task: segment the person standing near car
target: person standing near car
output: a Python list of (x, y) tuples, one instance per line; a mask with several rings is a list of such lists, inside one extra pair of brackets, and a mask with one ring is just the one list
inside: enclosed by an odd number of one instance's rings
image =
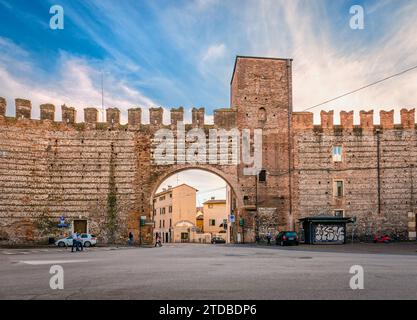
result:
[(76, 251), (80, 250), (78, 248), (78, 240), (77, 242), (78, 236), (76, 232), (72, 232), (71, 236), (72, 238), (72, 247), (71, 252), (74, 252), (74, 248), (76, 248)]
[(78, 234), (77, 237), (77, 251), (81, 250), (82, 252), (83, 250), (83, 242), (81, 236), (81, 234)]

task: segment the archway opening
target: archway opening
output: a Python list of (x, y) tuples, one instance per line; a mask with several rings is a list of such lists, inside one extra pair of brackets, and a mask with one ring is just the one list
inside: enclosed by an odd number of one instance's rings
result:
[(153, 236), (155, 240), (159, 239), (163, 243), (199, 243), (204, 244), (216, 242), (221, 243), (229, 243), (234, 242), (234, 226), (236, 206), (236, 198), (234, 190), (228, 182), (217, 174), (207, 170), (197, 169), (183, 169), (171, 173), (156, 187), (151, 197), (152, 215), (154, 226)]

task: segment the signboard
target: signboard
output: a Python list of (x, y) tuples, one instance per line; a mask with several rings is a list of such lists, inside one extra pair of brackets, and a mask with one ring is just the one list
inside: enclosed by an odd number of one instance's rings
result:
[(146, 218), (148, 217), (145, 216), (141, 216), (140, 221), (140, 225), (143, 226), (144, 226), (146, 222)]
[(243, 227), (244, 225), (244, 219), (242, 218), (240, 218), (239, 223), (239, 225)]
[(62, 215), (59, 219), (58, 228), (67, 228), (69, 226), (65, 221), (65, 217), (63, 216)]
[(229, 215), (229, 222), (231, 223), (235, 223), (235, 215), (231, 214), (233, 215)]

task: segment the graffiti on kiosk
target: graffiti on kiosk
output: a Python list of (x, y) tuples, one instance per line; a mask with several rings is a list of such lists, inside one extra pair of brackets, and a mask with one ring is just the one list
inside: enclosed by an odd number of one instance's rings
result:
[(318, 242), (343, 242), (345, 239), (345, 229), (343, 226), (337, 225), (326, 225), (320, 224), (316, 226), (315, 233), (315, 241)]

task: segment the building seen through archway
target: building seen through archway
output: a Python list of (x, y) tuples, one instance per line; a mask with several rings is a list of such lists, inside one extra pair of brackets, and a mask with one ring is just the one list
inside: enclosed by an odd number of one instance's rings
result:
[(232, 221), (235, 206), (233, 192), (227, 183), (220, 177), (210, 172), (201, 170), (190, 169), (176, 173), (167, 178), (158, 188), (152, 199), (152, 218), (154, 225), (154, 230), (153, 235), (155, 239), (158, 234), (163, 243), (210, 243), (213, 238), (222, 238), (227, 243), (233, 242), (233, 227), (230, 221), (232, 215)]

